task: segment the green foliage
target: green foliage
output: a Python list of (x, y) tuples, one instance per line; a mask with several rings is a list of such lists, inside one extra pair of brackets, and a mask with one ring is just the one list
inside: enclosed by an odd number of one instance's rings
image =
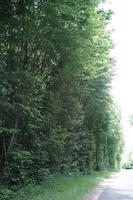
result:
[(112, 173), (115, 173), (112, 171), (104, 171), (100, 172), (94, 172), (90, 175), (78, 176), (73, 177), (61, 176), (51, 177), (47, 178), (39, 185), (29, 185), (26, 187), (18, 191), (15, 196), (14, 200), (38, 200), (42, 199), (53, 200), (68, 200), (66, 199), (73, 200), (80, 200), (89, 192), (101, 182), (104, 178), (108, 178)]
[(20, 151), (20, 150), (18, 151), (9, 153), (8, 157), (7, 158), (5, 167), (2, 176), (3, 174), (2, 180), (6, 185), (11, 186), (15, 189), (15, 186), (21, 185), (20, 186), (30, 183), (33, 183), (37, 181), (40, 181), (45, 178), (44, 177), (49, 175), (49, 171), (42, 166), (42, 160), (40, 160), (40, 156), (38, 159), (32, 151), (32, 153), (28, 151)]
[(110, 32), (105, 29), (111, 17), (112, 11), (99, 10), (98, 6), (101, 0), (87, 0), (70, 1), (72, 0), (52, 1), (33, 0), (25, 1), (2, 1), (0, 2), (1, 28), (0, 37), (1, 41), (0, 58), (0, 148), (0, 166), (3, 182), (10, 187), (17, 185), (21, 186), (32, 182), (39, 181), (50, 173), (73, 174), (83, 174), (92, 172), (94, 170), (101, 170), (111, 168), (117, 168), (120, 163), (123, 144), (120, 123), (120, 117), (115, 107), (110, 94), (110, 86), (113, 75), (113, 70), (114, 61), (110, 56), (110, 50), (113, 46), (110, 36)]
[(13, 191), (5, 187), (0, 185), (0, 200), (12, 200), (14, 198), (15, 194)]

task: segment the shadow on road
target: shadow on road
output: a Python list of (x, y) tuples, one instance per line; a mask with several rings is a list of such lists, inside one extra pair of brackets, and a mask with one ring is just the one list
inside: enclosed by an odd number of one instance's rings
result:
[(116, 188), (108, 188), (104, 190), (100, 196), (98, 200), (133, 200), (133, 191), (129, 190), (120, 189)]

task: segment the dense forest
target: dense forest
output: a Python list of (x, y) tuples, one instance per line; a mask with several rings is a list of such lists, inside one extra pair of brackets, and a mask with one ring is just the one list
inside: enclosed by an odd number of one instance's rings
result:
[(114, 75), (114, 67), (115, 63), (113, 59), (110, 55), (110, 51), (113, 47), (111, 39), (111, 32), (106, 28), (111, 18), (112, 11), (105, 11), (99, 8), (100, 0), (17, 0), (0, 0), (0, 39), (1, 43), (0, 54), (0, 153), (0, 162), (1, 184), (13, 188), (17, 185), (24, 185), (30, 182), (38, 182), (44, 177), (50, 174), (61, 174), (72, 175), (90, 173), (94, 170), (100, 170), (119, 167), (121, 159), (121, 154), (123, 145), (120, 121), (120, 114), (111, 97), (111, 82)]

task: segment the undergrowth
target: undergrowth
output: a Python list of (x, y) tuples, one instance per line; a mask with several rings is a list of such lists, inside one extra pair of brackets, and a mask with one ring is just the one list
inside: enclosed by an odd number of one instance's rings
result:
[(27, 187), (23, 188), (17, 192), (14, 196), (13, 200), (81, 200), (85, 194), (87, 194), (89, 192), (101, 182), (104, 178), (108, 178), (113, 172), (114, 171), (104, 171), (100, 172), (95, 172), (90, 175), (78, 176), (74, 177), (58, 176), (59, 177), (52, 176), (47, 178), (41, 183), (37, 185), (28, 185)]

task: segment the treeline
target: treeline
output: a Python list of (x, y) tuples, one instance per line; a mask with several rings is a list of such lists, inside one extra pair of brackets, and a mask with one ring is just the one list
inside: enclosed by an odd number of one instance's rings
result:
[(110, 86), (113, 74), (113, 69), (114, 61), (109, 55), (110, 50), (113, 46), (110, 37), (111, 33), (105, 29), (111, 17), (112, 12), (103, 10), (98, 8), (100, 1), (96, 0), (27, 0), (0, 0), (0, 22), (1, 26), (0, 39), (1, 41), (0, 58), (0, 156), (1, 182), (10, 186), (26, 184), (31, 181), (38, 181), (45, 176), (52, 173), (71, 174), (84, 173), (88, 173), (94, 170), (99, 170), (118, 167), (121, 159), (122, 145), (122, 138), (119, 113), (113, 103), (110, 93)]

